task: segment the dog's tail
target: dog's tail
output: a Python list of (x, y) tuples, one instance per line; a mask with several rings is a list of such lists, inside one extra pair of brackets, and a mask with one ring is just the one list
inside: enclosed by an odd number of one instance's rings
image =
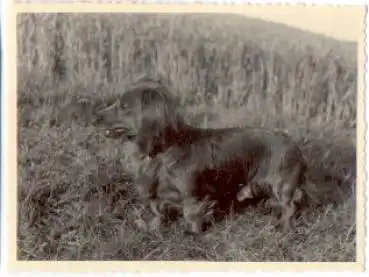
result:
[(315, 207), (323, 205), (329, 203), (335, 203), (347, 198), (347, 192), (345, 192), (344, 186), (345, 182), (341, 178), (333, 176), (329, 174), (323, 173), (316, 174), (311, 171), (313, 170), (307, 170), (305, 174), (305, 181), (303, 186), (301, 186), (304, 196), (304, 203)]
[(312, 207), (316, 207), (321, 205), (320, 197), (319, 197), (321, 192), (319, 184), (320, 183), (319, 181), (312, 172), (310, 167), (306, 165), (304, 172), (305, 173), (301, 176), (300, 184), (300, 188), (302, 192), (302, 195), (301, 204), (305, 206)]

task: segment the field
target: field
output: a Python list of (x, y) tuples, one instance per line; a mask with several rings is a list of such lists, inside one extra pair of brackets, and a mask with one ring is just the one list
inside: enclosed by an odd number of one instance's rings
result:
[[(73, 14), (23, 14), (18, 17), (18, 55), (17, 59), (19, 140), (18, 161), (18, 259), (25, 260), (200, 260), (223, 261), (355, 261), (356, 253), (355, 195), (356, 177), (356, 105), (357, 85), (356, 44), (338, 41), (275, 24), (233, 15), (193, 15)], [(309, 170), (317, 181), (319, 207), (304, 210), (294, 231), (284, 234), (272, 230), (271, 215), (263, 205), (245, 208), (241, 213), (233, 213), (215, 224), (207, 233), (194, 237), (184, 235), (184, 227), (181, 218), (156, 232), (145, 231), (135, 209), (134, 192), (130, 183), (130, 175), (137, 167), (133, 146), (104, 138), (101, 130), (92, 124), (94, 107), (119, 96), (130, 81), (143, 74), (163, 79), (173, 87), (187, 109), (186, 120), (194, 125), (220, 127), (241, 125), (264, 126), (283, 129), (299, 142), (309, 162)]]

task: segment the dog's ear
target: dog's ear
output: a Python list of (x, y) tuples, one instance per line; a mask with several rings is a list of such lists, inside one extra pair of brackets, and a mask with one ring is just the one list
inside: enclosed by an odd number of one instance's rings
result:
[(167, 108), (169, 104), (166, 98), (166, 95), (162, 93), (158, 88), (158, 90), (149, 88), (143, 91), (141, 97), (141, 104), (142, 124), (142, 128), (146, 129), (147, 131), (160, 128), (164, 128), (166, 119), (167, 116), (171, 116), (167, 112)]
[(167, 134), (170, 133), (171, 129), (176, 129), (179, 121), (177, 106), (175, 101), (176, 99), (169, 93), (169, 88), (162, 86), (156, 86), (158, 87), (144, 89), (141, 93), (141, 124), (139, 133), (137, 137), (137, 143), (144, 152), (153, 154), (161, 151), (164, 146), (165, 149), (167, 142)]
[(153, 103), (155, 99), (157, 92), (156, 92), (151, 89), (144, 89), (141, 94), (141, 106), (143, 110), (145, 109)]
[(155, 153), (160, 152), (164, 143), (165, 145), (165, 133), (170, 124), (168, 120), (169, 114), (167, 113), (166, 102), (164, 99), (160, 99), (157, 94), (149, 92), (144, 94), (142, 98), (141, 111), (141, 123), (140, 130), (136, 138), (136, 142), (143, 152), (149, 155), (155, 155)]
[(141, 98), (142, 108), (145, 109), (154, 105), (160, 105), (165, 103), (163, 102), (167, 102), (166, 100), (167, 96), (166, 94), (161, 92), (161, 90), (164, 88), (159, 87), (157, 88), (148, 88), (143, 90), (141, 94)]
[(141, 119), (141, 127), (136, 137), (136, 142), (142, 152), (146, 153), (148, 155), (156, 155), (157, 152), (161, 152), (162, 145), (165, 141), (164, 135), (165, 129), (165, 121), (161, 115), (161, 114), (154, 115), (152, 116), (148, 113), (143, 112)]

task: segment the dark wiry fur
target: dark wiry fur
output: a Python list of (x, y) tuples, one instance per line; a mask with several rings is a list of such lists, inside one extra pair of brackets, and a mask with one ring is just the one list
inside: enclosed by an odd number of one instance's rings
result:
[(200, 232), (203, 219), (208, 210), (208, 205), (202, 200), (216, 200), (216, 201), (237, 199), (241, 201), (247, 198), (253, 198), (260, 190), (269, 191), (269, 196), (274, 197), (282, 208), (282, 215), (279, 223), (287, 230), (290, 226), (290, 220), (296, 211), (296, 202), (302, 198), (302, 188), (305, 182), (306, 163), (304, 157), (299, 148), (290, 137), (283, 133), (267, 129), (246, 127), (242, 128), (207, 129), (193, 127), (185, 123), (181, 114), (178, 101), (165, 85), (151, 80), (141, 80), (138, 85), (133, 86), (124, 93), (118, 101), (99, 113), (103, 121), (111, 126), (105, 134), (110, 137), (128, 137), (136, 142), (142, 153), (151, 157), (151, 161), (148, 166), (143, 166), (135, 182), (136, 187), (143, 198), (160, 204), (151, 206), (159, 208), (155, 213), (160, 216), (160, 207), (166, 203), (181, 209), (191, 232)]

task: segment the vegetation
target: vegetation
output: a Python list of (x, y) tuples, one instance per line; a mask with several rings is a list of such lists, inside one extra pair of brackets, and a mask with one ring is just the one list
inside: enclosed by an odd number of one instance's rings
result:
[[(275, 24), (235, 15), (103, 14), (40, 14), (18, 15), (18, 108), (19, 130), (18, 171), (19, 176), (18, 197), (18, 259), (29, 260), (185, 260), (240, 261), (354, 261), (356, 253), (355, 196), (356, 174), (356, 103), (357, 84), (356, 44), (338, 41)], [(133, 155), (134, 147), (106, 139), (92, 123), (94, 107), (119, 96), (133, 79), (144, 74), (164, 80), (171, 85), (186, 107), (187, 119), (194, 124), (210, 126), (252, 125), (283, 129), (300, 142), (309, 163), (312, 174), (320, 178), (319, 208), (304, 210), (296, 230), (286, 235), (273, 230), (269, 215), (263, 206), (245, 208), (242, 213), (232, 214), (214, 225), (207, 233), (198, 237), (185, 237), (182, 220), (177, 220), (155, 233), (139, 229), (136, 210), (129, 175), (137, 165)]]

